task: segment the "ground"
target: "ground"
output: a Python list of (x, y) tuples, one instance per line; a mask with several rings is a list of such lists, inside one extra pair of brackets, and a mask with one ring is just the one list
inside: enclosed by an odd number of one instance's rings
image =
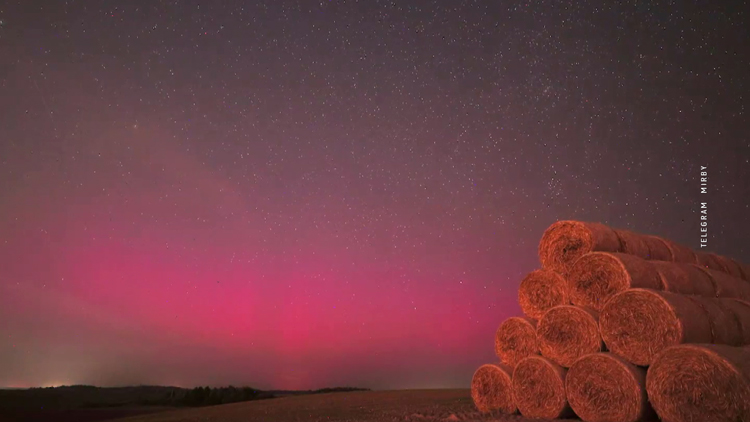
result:
[(149, 406), (126, 406), (121, 407), (67, 410), (35, 408), (31, 409), (24, 408), (20, 409), (0, 409), (0, 422), (101, 422), (132, 415), (138, 415), (168, 411), (176, 409), (173, 407)]
[(470, 422), (522, 422), (531, 421), (516, 415), (512, 416), (479, 414), (474, 407), (468, 390), (407, 390), (403, 391), (373, 391), (296, 396), (199, 408), (175, 410), (117, 419), (117, 422), (321, 422), (449, 422), (453, 421)]

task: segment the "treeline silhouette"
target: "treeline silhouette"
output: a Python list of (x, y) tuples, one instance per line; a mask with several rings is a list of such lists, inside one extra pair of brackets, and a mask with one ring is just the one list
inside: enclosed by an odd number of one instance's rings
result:
[(232, 386), (227, 387), (213, 388), (207, 387), (197, 387), (186, 391), (182, 394), (172, 397), (177, 399), (175, 403), (179, 405), (188, 406), (207, 406), (254, 400), (274, 398), (279, 396), (290, 395), (318, 394), (342, 392), (363, 391), (369, 391), (369, 389), (346, 387), (325, 388), (316, 390), (288, 391), (281, 390), (277, 391), (266, 391), (256, 390), (249, 387), (236, 388)]
[(317, 390), (297, 391), (287, 391), (281, 390), (265, 391), (246, 386), (240, 387), (199, 387), (188, 389), (177, 387), (152, 386), (112, 387), (98, 387), (86, 385), (39, 388), (33, 388), (25, 390), (0, 390), (0, 413), (5, 409), (35, 408), (54, 409), (65, 409), (108, 408), (138, 406), (195, 407), (217, 405), (295, 395), (329, 393), (353, 391), (366, 391), (367, 389), (344, 387), (326, 388)]
[[(198, 406), (207, 406), (225, 404), (245, 401), (274, 398), (273, 394), (254, 389), (250, 387), (243, 387), (237, 388), (233, 386), (214, 388), (207, 387), (197, 387), (190, 390), (176, 391), (172, 391), (169, 396), (165, 398), (168, 404), (167, 405)], [(143, 403), (146, 404), (153, 404), (162, 405), (165, 403)]]

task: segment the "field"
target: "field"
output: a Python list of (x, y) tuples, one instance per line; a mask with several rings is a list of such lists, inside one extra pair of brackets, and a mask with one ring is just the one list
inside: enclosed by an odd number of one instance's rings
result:
[(30, 409), (26, 408), (18, 409), (0, 409), (0, 422), (95, 422), (108, 421), (117, 418), (121, 418), (134, 415), (140, 415), (176, 409), (172, 407), (152, 406), (132, 406), (128, 407), (99, 408), (89, 409), (72, 409), (68, 410), (54, 409)]
[(521, 422), (530, 421), (519, 416), (489, 415), (482, 415), (477, 412), (471, 400), (469, 390), (421, 390), (353, 392), (296, 396), (191, 409), (184, 409), (118, 419), (118, 422), (293, 422), (301, 421), (314, 422), (354, 421), (359, 422), (383, 422), (402, 421), (406, 422), (469, 421)]

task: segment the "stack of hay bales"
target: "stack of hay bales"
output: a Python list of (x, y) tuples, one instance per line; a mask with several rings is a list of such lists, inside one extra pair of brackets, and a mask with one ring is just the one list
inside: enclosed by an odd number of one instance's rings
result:
[(510, 317), (499, 326), (495, 339), (495, 351), (501, 363), (484, 365), (477, 370), (472, 381), (472, 397), (480, 412), (520, 413), (529, 418), (553, 419), (577, 416), (587, 422), (636, 422), (658, 417), (667, 422), (709, 421), (750, 422), (750, 268), (729, 258), (693, 250), (666, 239), (611, 228), (602, 224), (560, 220), (546, 230), (538, 247), (542, 268), (528, 274), (520, 284), (518, 298), (524, 317)]

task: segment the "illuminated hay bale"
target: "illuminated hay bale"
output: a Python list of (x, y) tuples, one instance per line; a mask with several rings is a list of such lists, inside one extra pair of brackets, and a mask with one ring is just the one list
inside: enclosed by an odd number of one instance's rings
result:
[(529, 418), (552, 419), (562, 418), (570, 415), (571, 411), (568, 405), (565, 390), (565, 381), (566, 369), (541, 356), (531, 356), (520, 361), (514, 370), (512, 377), (512, 389), (514, 402), (523, 416)]
[(724, 266), (724, 261), (717, 255), (712, 253), (702, 252), (695, 252), (697, 260), (697, 264), (704, 268), (725, 272), (729, 270)]
[(620, 241), (621, 249), (617, 252), (620, 252), (636, 256), (643, 259), (650, 259), (650, 251), (644, 235), (637, 234), (627, 230), (614, 229), (615, 232)]
[(649, 250), (649, 259), (653, 260), (664, 261), (672, 261), (672, 255), (669, 247), (663, 239), (656, 236), (648, 235), (644, 235), (643, 239), (647, 246)]
[(750, 266), (748, 266), (742, 263), (735, 261), (738, 265), (739, 266), (742, 273), (742, 278), (747, 281), (750, 281)]
[(722, 345), (688, 344), (668, 348), (658, 355), (647, 372), (646, 385), (649, 401), (663, 422), (721, 421), (732, 422), (745, 422), (750, 420), (750, 349), (733, 347)]
[(701, 268), (726, 273), (733, 277), (747, 281), (747, 275), (742, 266), (744, 265), (730, 258), (711, 253), (701, 252), (696, 252), (697, 263)]
[(662, 239), (665, 243), (669, 249), (672, 257), (671, 261), (678, 262), (696, 264), (698, 263), (696, 255), (693, 250), (682, 245), (671, 241), (667, 239)]
[(600, 311), (608, 299), (618, 293), (631, 288), (648, 288), (658, 290), (663, 288), (659, 273), (649, 262), (635, 256), (619, 253), (594, 252), (585, 255), (578, 259), (571, 269), (568, 278), (571, 300), (573, 304), (594, 309)]
[(602, 351), (603, 345), (598, 326), (597, 315), (595, 311), (575, 306), (563, 305), (551, 309), (544, 314), (537, 324), (537, 333), (541, 354), (555, 363), (564, 367), (570, 367), (575, 360), (585, 355)]
[(572, 264), (581, 256), (592, 251), (601, 251), (618, 252), (621, 248), (620, 241), (613, 229), (599, 223), (568, 221), (557, 221), (546, 229), (541, 239), (538, 250), (540, 261), (544, 268), (565, 275)]
[(548, 310), (555, 306), (569, 304), (569, 298), (567, 282), (561, 275), (553, 271), (543, 270), (537, 270), (528, 274), (521, 282), (518, 293), (518, 298), (520, 306), (525, 315), (534, 319), (539, 319)]
[(741, 340), (740, 344), (745, 345), (750, 345), (750, 303), (741, 300), (726, 298), (728, 299), (719, 299), (720, 305), (721, 307), (731, 313), (739, 326)]
[(695, 266), (700, 270), (706, 273), (709, 277), (713, 284), (715, 297), (737, 298), (745, 300), (750, 300), (750, 283), (744, 280), (732, 276), (724, 272)]
[(725, 268), (725, 272), (729, 274), (734, 277), (747, 281), (744, 274), (740, 263), (730, 258), (722, 256), (717, 255), (716, 257), (720, 264)]
[(714, 297), (715, 293), (714, 283), (707, 273), (694, 265), (659, 261), (649, 261), (659, 274), (662, 282), (663, 290), (675, 293)]
[(608, 349), (632, 363), (643, 366), (648, 365), (656, 354), (667, 347), (684, 343), (710, 343), (712, 339), (711, 325), (705, 312), (696, 301), (685, 295), (645, 289), (632, 289), (618, 294), (610, 299), (600, 314), (599, 323), (601, 335)]
[(473, 376), (471, 386), (471, 395), (474, 403), (478, 410), (483, 413), (487, 413), (497, 411), (507, 414), (515, 413), (517, 409), (512, 396), (512, 387), (511, 378), (513, 369), (508, 366), (501, 364), (485, 364), (478, 368)]
[(536, 332), (536, 322), (529, 318), (519, 317), (511, 317), (504, 321), (499, 327), (496, 333), (495, 340), (495, 350), (496, 354), (503, 363), (513, 368), (519, 361), (528, 356), (539, 353), (539, 345)]
[(723, 344), (733, 346), (739, 346), (744, 344), (742, 327), (736, 314), (731, 310), (731, 306), (726, 303), (728, 301), (737, 301), (734, 299), (725, 299), (705, 298), (694, 296), (687, 296), (692, 300), (706, 313), (711, 329), (711, 343), (718, 344)]
[(583, 420), (587, 422), (635, 422), (645, 419), (653, 414), (648, 402), (645, 388), (646, 374), (644, 369), (636, 367), (619, 357), (609, 353), (597, 353), (582, 357), (573, 364), (566, 374), (566, 394), (572, 410)]

